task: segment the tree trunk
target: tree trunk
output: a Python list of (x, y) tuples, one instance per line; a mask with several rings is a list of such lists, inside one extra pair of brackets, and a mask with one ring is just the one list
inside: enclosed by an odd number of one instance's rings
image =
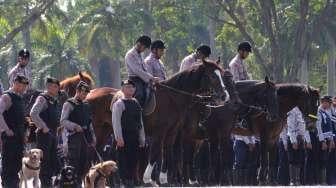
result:
[[(209, 24), (207, 29), (208, 29), (210, 41), (210, 47), (212, 52), (211, 55), (212, 58), (217, 58), (218, 54), (216, 50), (215, 37), (216, 39), (216, 23), (215, 19), (209, 17), (208, 20)], [(218, 8), (216, 8), (215, 2), (211, 1), (209, 1), (210, 3), (210, 9), (214, 11), (211, 12), (212, 16), (216, 18), (218, 15)]]
[(330, 48), (328, 61), (327, 68), (328, 86), (328, 90), (327, 88), (328, 94), (328, 95), (333, 96), (334, 96), (335, 92), (334, 93), (335, 85), (335, 70), (336, 54), (335, 49), (336, 51), (335, 43), (333, 42), (331, 42)]
[(302, 59), (301, 63), (300, 76), (300, 82), (304, 84), (308, 84), (308, 66), (307, 55), (306, 53)]

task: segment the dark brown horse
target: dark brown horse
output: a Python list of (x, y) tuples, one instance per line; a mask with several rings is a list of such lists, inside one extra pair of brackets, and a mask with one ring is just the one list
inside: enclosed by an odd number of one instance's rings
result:
[(308, 119), (308, 115), (311, 114), (316, 115), (317, 113), (319, 102), (319, 91), (309, 86), (301, 84), (277, 84), (277, 93), (278, 97), (279, 109), (280, 120), (270, 123), (266, 121), (265, 116), (261, 116), (256, 118), (251, 118), (251, 122), (253, 129), (251, 134), (260, 135), (261, 163), (261, 167), (259, 175), (259, 181), (263, 184), (266, 180), (266, 176), (268, 173), (269, 182), (275, 182), (276, 160), (276, 143), (283, 128), (286, 122), (287, 113), (296, 106), (300, 109), (306, 119)]
[[(246, 116), (260, 116), (262, 113), (269, 117), (268, 119), (275, 121), (278, 116), (278, 109), (276, 89), (275, 84), (269, 81), (266, 77), (265, 82), (249, 81), (244, 81), (236, 83), (236, 88), (241, 98), (245, 104), (241, 105), (238, 109), (234, 108), (233, 104), (229, 103), (222, 106), (210, 108), (210, 114), (207, 119), (203, 123), (205, 129), (206, 127), (207, 137), (210, 143), (210, 157), (212, 173), (210, 173), (213, 183), (219, 183), (220, 171), (219, 167), (220, 151), (219, 147), (221, 142), (225, 144), (229, 141), (231, 133), (232, 125), (236, 122), (238, 117), (242, 118), (246, 118)], [(191, 183), (196, 181), (195, 177), (191, 168), (191, 165), (193, 154), (196, 149), (190, 146), (194, 145), (192, 139), (197, 139), (197, 137), (194, 133), (198, 126), (198, 121), (196, 117), (192, 116), (189, 119), (193, 122), (186, 122), (184, 128), (188, 127), (190, 130), (182, 130), (186, 134), (184, 137), (186, 164), (189, 169), (186, 174), (190, 174)], [(193, 109), (200, 110), (195, 108)]]

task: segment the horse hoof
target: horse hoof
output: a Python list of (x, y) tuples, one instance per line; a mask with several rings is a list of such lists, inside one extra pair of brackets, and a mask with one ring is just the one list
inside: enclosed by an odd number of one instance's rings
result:
[(160, 187), (172, 187), (167, 183), (162, 183), (164, 184), (160, 184)]

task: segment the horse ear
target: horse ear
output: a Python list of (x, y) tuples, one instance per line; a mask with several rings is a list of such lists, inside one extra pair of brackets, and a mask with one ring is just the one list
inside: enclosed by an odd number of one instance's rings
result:
[(83, 79), (84, 75), (83, 77), (82, 71), (79, 71), (78, 74), (81, 79)]
[(268, 76), (265, 76), (265, 82), (267, 83), (271, 82), (270, 81)]

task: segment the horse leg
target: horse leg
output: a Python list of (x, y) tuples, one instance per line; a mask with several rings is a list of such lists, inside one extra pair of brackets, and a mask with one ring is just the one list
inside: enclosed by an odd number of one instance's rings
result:
[(210, 153), (209, 151), (210, 157), (210, 164), (209, 171), (210, 177), (209, 177), (211, 185), (212, 184), (218, 184), (219, 182), (220, 167), (219, 164), (219, 144), (218, 140), (216, 141), (210, 141)]
[(271, 185), (277, 185), (277, 172), (278, 156), (277, 147), (274, 143), (274, 145), (271, 145), (269, 149), (269, 170), (268, 181), (270, 184)]
[(267, 170), (268, 164), (268, 153), (266, 143), (265, 137), (261, 136), (260, 145), (260, 167), (258, 175), (258, 180), (260, 185), (265, 185), (266, 183)]
[(154, 139), (153, 137), (153, 141), (151, 144), (149, 154), (149, 161), (145, 170), (143, 177), (143, 182), (146, 184), (153, 184), (154, 182), (151, 177), (152, 177), (152, 173), (155, 165), (155, 163), (160, 157), (162, 149), (161, 139), (159, 137), (155, 137)]

